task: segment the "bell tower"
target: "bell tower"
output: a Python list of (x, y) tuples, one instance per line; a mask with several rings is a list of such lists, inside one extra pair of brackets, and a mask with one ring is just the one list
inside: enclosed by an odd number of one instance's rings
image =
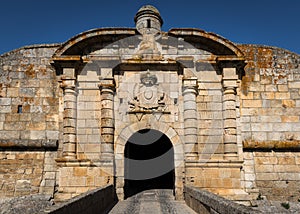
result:
[(158, 10), (153, 6), (151, 5), (146, 5), (142, 7), (141, 7), (137, 13), (134, 19), (136, 24), (136, 27), (139, 33), (143, 34), (141, 35), (148, 34), (152, 34), (154, 35), (160, 32), (161, 31), (161, 27), (163, 23), (163, 21)]

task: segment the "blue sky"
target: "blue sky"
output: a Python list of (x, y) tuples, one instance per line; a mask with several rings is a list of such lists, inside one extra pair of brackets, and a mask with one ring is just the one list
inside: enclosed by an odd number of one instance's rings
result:
[(134, 27), (134, 23), (133, 18), (137, 11), (142, 5), (151, 4), (158, 8), (164, 20), (163, 30), (167, 31), (172, 28), (183, 27), (199, 28), (207, 31), (216, 33), (236, 43), (259, 44), (281, 47), (300, 54), (300, 0), (254, 0), (250, 1), (234, 0), (211, 0), (213, 1), (191, 0), (172, 1), (166, 0), (150, 0), (146, 1), (140, 0), (107, 0), (103, 1), (99, 0), (80, 0), (82, 1), (70, 0), (4, 0), (1, 2), (0, 15), (1, 31), (0, 54), (26, 45), (50, 43), (62, 43), (77, 34), (90, 29), (105, 27)]

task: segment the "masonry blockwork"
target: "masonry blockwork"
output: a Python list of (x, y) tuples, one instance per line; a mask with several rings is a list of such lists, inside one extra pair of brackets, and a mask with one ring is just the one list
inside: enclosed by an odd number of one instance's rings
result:
[[(174, 152), (166, 162), (175, 169), (161, 179), (164, 188), (172, 188), (177, 199), (183, 199), (183, 186), (187, 184), (214, 192), (233, 200), (245, 203), (261, 194), (272, 200), (295, 200), (299, 198), (300, 184), (299, 169), (300, 159), (299, 147), (300, 137), (300, 58), (298, 54), (280, 48), (245, 44), (236, 44), (216, 34), (197, 29), (172, 29), (167, 32), (161, 32), (162, 19), (157, 9), (145, 6), (136, 18), (140, 25), (135, 28), (120, 28), (96, 29), (79, 34), (62, 44), (30, 46), (11, 51), (0, 56), (0, 197), (12, 197), (40, 193), (51, 195), (58, 201), (63, 201), (90, 190), (110, 184), (115, 184), (116, 192), (121, 201), (130, 191), (146, 185), (142, 178), (141, 185), (127, 178), (134, 167), (126, 159), (153, 158), (167, 150)], [(162, 140), (147, 149), (132, 143), (137, 141), (136, 134), (145, 134), (150, 131), (163, 133)]]

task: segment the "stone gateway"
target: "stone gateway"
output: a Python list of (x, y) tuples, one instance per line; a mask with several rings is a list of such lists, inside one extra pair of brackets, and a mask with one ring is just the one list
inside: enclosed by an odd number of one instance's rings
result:
[(167, 32), (162, 31), (163, 20), (158, 10), (151, 5), (141, 7), (135, 17), (136, 28), (101, 28), (81, 33), (62, 44), (28, 46), (0, 55), (0, 198), (14, 197), (40, 193), (51, 195), (57, 201), (64, 201), (93, 189), (113, 184), (119, 201), (148, 189), (171, 189), (176, 199), (183, 199), (185, 185), (198, 187), (242, 203), (263, 196), (271, 200), (296, 201), (300, 198), (300, 60), (299, 55), (280, 48), (254, 45), (236, 44), (216, 34), (197, 29), (181, 28), (172, 29)]

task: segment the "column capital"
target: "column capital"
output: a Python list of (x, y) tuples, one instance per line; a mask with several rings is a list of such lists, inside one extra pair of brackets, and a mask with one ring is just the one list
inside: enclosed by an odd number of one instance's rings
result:
[(183, 94), (192, 93), (196, 95), (198, 95), (198, 81), (196, 77), (187, 77), (189, 78), (184, 78), (183, 80), (183, 84), (182, 88)]
[(75, 85), (71, 85), (65, 84), (62, 83), (60, 86), (62, 89), (67, 90), (75, 90), (76, 86)]
[(237, 82), (238, 80), (238, 75), (236, 75), (236, 68), (223, 68), (223, 72), (222, 77), (223, 87), (226, 89), (234, 88), (234, 91), (238, 86)]
[(76, 74), (75, 72), (75, 68), (63, 68), (63, 77), (61, 78), (75, 78)]
[(230, 86), (228, 87), (224, 87), (223, 95), (226, 95), (231, 94), (236, 95), (236, 89), (237, 87)]
[(101, 92), (106, 91), (108, 91), (106, 90), (114, 92), (115, 90), (116, 85), (115, 82), (114, 78), (107, 78), (99, 80), (102, 82), (99, 84), (99, 88)]
[(66, 75), (62, 75), (61, 77), (61, 81), (73, 80), (77, 80), (76, 79), (75, 77), (71, 77)]
[(64, 89), (70, 89), (74, 90), (76, 86), (75, 87), (76, 83), (76, 78), (66, 77), (68, 76), (62, 76), (60, 83), (60, 87)]
[(223, 80), (223, 86), (225, 90), (234, 89), (234, 90), (238, 87), (237, 82), (236, 80)]
[(236, 80), (238, 79), (238, 75), (236, 73), (236, 68), (223, 68), (222, 77), (223, 75), (223, 80)]
[(197, 77), (184, 77), (183, 80), (183, 86), (198, 86), (198, 81)]

